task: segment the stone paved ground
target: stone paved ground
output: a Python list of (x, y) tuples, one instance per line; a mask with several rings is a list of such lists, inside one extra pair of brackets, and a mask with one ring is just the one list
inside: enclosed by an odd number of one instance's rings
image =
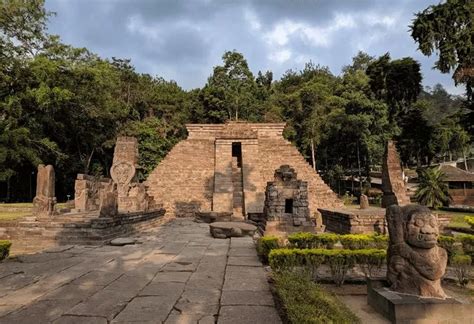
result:
[(224, 240), (214, 239), (210, 236), (207, 224), (198, 224), (186, 219), (179, 219), (139, 236), (141, 244), (121, 247), (103, 246), (99, 247), (67, 246), (32, 255), (26, 255), (0, 264), (0, 323), (177, 323), (181, 324), (234, 323), (281, 323), (273, 302), (265, 272), (257, 257), (253, 241), (249, 238), (235, 238)]

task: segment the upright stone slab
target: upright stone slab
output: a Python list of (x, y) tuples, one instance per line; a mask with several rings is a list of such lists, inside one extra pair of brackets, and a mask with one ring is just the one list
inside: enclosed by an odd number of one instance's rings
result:
[(101, 195), (105, 192), (109, 191), (114, 190), (113, 185), (113, 181), (109, 178), (100, 178), (85, 174), (78, 174), (75, 182), (75, 186), (74, 207), (76, 211), (94, 211), (99, 210), (100, 204)]
[(138, 143), (136, 138), (132, 137), (118, 137), (116, 143), (114, 153), (113, 164), (110, 171), (113, 180), (117, 187), (118, 197), (118, 212), (131, 212), (144, 211), (148, 210), (148, 205), (151, 199), (147, 196), (145, 185), (137, 181), (136, 174), (136, 169), (138, 165)]
[(54, 207), (56, 202), (55, 191), (55, 175), (53, 166), (51, 165), (44, 166), (42, 163), (38, 167), (37, 178), (36, 195), (33, 200), (33, 214), (39, 216), (50, 216), (54, 214)]
[(383, 194), (382, 203), (382, 207), (386, 208), (392, 205), (405, 205), (410, 203), (409, 197), (407, 196), (405, 183), (403, 177), (400, 160), (395, 144), (395, 142), (390, 140), (386, 146), (382, 168), (382, 188)]

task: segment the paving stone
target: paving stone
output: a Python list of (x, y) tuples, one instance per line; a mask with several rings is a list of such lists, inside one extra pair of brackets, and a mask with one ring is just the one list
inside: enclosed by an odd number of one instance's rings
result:
[(239, 237), (237, 238), (231, 238), (230, 246), (231, 248), (246, 247), (250, 248), (251, 247), (255, 247), (255, 244), (252, 238), (250, 237)]
[(81, 285), (104, 286), (106, 286), (121, 276), (122, 274), (121, 272), (91, 271), (80, 277), (71, 282), (72, 284)]
[[(59, 253), (67, 251), (72, 249), (73, 247), (74, 249), (74, 245), (63, 245), (61, 246), (57, 246), (49, 248), (43, 251), (45, 253)], [(70, 250), (69, 252), (71, 252)]]
[(250, 257), (252, 256), (256, 256), (257, 254), (255, 247), (239, 247), (237, 248), (231, 248), (229, 251), (229, 256), (233, 257), (235, 256), (239, 257), (244, 256)]
[(256, 255), (252, 256), (230, 256), (228, 260), (228, 265), (243, 266), (249, 266), (260, 267), (263, 265), (262, 264)]
[(191, 314), (171, 314), (168, 318), (164, 323), (167, 324), (214, 324), (215, 322), (215, 317), (213, 316), (199, 314), (201, 315)]
[(91, 296), (104, 288), (104, 286), (84, 285), (78, 285), (70, 283), (60, 287), (40, 297), (40, 300), (78, 300), (78, 302), (85, 300)]
[(222, 306), (219, 315), (217, 324), (231, 324), (254, 323), (266, 323), (277, 324), (282, 322), (275, 308), (266, 306)]
[(256, 291), (264, 291), (269, 290), (267, 279), (263, 269), (258, 267), (229, 266), (228, 265), (226, 272), (224, 285), (222, 290), (236, 290), (243, 291), (241, 290)]
[(162, 247), (159, 249), (157, 249), (155, 253), (164, 254), (173, 254), (177, 255), (178, 254), (183, 250), (186, 245), (186, 243), (177, 243), (173, 242), (175, 243), (167, 243)]
[(178, 261), (174, 261), (167, 264), (160, 270), (164, 272), (170, 271), (173, 272), (181, 272), (179, 271), (186, 272), (192, 272), (196, 270), (199, 264), (199, 260), (186, 260), (185, 259)]
[(176, 300), (180, 297), (183, 292), (185, 285), (184, 283), (176, 282), (152, 282), (145, 287), (139, 294), (141, 296), (168, 296)]
[(135, 295), (145, 287), (150, 281), (148, 278), (132, 276), (123, 275), (116, 280), (106, 287), (105, 287), (104, 291), (114, 291), (118, 292), (122, 291), (128, 293), (126, 294)]
[(269, 306), (274, 306), (274, 301), (271, 292), (267, 290), (263, 291), (248, 291), (244, 290), (239, 291), (223, 290), (221, 300), (221, 305), (246, 305)]
[(192, 273), (188, 272), (158, 272), (152, 281), (152, 283), (161, 282), (179, 282), (183, 283), (187, 281), (190, 277)]
[(27, 307), (20, 310), (16, 312), (11, 313), (4, 317), (0, 318), (0, 323), (29, 323), (33, 324), (40, 323), (47, 323), (52, 321), (56, 319), (61, 316), (64, 312), (68, 310), (80, 301), (72, 299), (64, 299), (62, 300), (43, 300), (35, 302)]
[(108, 290), (110, 291), (101, 290), (85, 301), (75, 306), (64, 314), (67, 315), (94, 316), (100, 317), (104, 317), (110, 320), (114, 318), (128, 303), (133, 298), (134, 294), (130, 294), (126, 291), (120, 291)]
[(179, 301), (185, 301), (193, 303), (219, 304), (219, 302), (221, 295), (221, 291), (217, 289), (208, 289), (204, 287), (199, 289), (190, 289), (192, 288), (187, 289), (183, 292)]
[(92, 324), (107, 324), (107, 319), (103, 317), (81, 316), (63, 315), (54, 321), (53, 324), (85, 324), (83, 323)]
[(219, 304), (215, 304), (197, 303), (189, 302), (184, 300), (180, 300), (174, 305), (174, 309), (178, 310), (181, 314), (194, 314), (213, 315), (217, 315), (217, 314), (219, 310)]
[(146, 322), (162, 323), (165, 320), (172, 309), (175, 302), (175, 300), (166, 296), (147, 296), (145, 297), (136, 297), (115, 317), (112, 323)]

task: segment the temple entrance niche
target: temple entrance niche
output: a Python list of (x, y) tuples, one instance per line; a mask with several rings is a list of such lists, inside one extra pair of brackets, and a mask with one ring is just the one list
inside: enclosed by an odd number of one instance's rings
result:
[(274, 181), (267, 183), (265, 195), (265, 206), (264, 211), (267, 221), (276, 221), (294, 226), (312, 226), (310, 215), (308, 200), (308, 185), (306, 181), (298, 180), (296, 171), (288, 165), (283, 165), (274, 172)]
[(245, 219), (244, 208), (243, 184), (242, 171), (242, 146), (241, 142), (232, 142), (232, 176), (233, 194), (232, 198), (233, 202), (233, 217), (237, 219), (242, 218), (240, 219)]

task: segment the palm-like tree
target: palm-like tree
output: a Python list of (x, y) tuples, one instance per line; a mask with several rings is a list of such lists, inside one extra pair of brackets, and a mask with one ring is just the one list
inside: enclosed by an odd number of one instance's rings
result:
[(419, 185), (415, 195), (416, 200), (420, 203), (429, 207), (435, 208), (435, 209), (449, 203), (451, 199), (449, 192), (449, 188), (448, 184), (444, 180), (444, 173), (440, 169), (436, 168), (428, 168), (419, 172)]

